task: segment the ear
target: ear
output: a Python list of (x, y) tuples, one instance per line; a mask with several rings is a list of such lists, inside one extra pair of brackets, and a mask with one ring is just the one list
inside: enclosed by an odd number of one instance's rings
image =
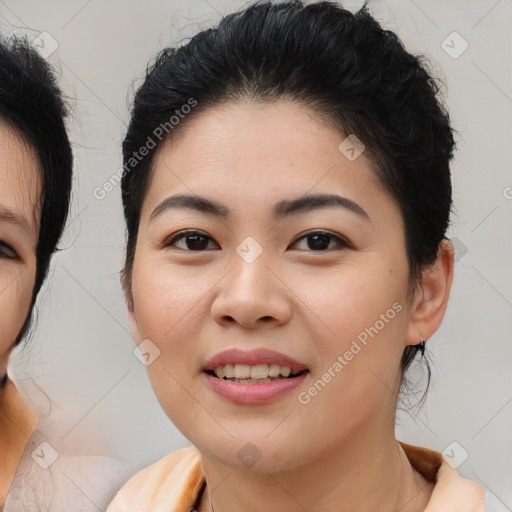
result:
[(136, 344), (140, 343), (142, 339), (140, 333), (132, 295), (131, 288), (128, 282), (125, 271), (123, 271), (120, 276), (121, 285), (125, 296), (125, 303), (127, 308), (129, 321), (129, 325), (132, 336)]
[(136, 345), (138, 345), (142, 340), (140, 333), (138, 322), (133, 303), (133, 300), (127, 298), (126, 303), (128, 311), (129, 323), (131, 333)]
[(445, 314), (454, 274), (454, 246), (449, 240), (442, 240), (439, 246), (437, 258), (434, 264), (423, 272), (421, 281), (416, 288), (406, 340), (406, 345), (415, 345), (420, 343), (420, 337), (427, 339), (431, 337), (439, 327)]

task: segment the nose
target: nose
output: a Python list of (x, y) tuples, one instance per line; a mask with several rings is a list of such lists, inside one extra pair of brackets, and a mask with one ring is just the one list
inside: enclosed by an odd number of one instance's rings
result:
[(291, 317), (291, 307), (290, 292), (276, 271), (270, 268), (268, 260), (262, 255), (250, 263), (244, 260), (235, 253), (231, 269), (220, 283), (220, 290), (212, 304), (211, 311), (212, 317), (219, 325), (226, 327), (232, 324), (238, 324), (246, 329), (269, 328), (286, 324)]

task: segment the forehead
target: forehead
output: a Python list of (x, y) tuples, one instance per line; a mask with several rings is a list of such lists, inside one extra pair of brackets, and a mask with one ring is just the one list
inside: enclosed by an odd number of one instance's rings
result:
[(282, 99), (276, 102), (268, 103), (250, 101), (228, 102), (200, 111), (195, 111), (190, 120), (185, 119), (185, 125), (165, 142), (160, 155), (170, 152), (180, 159), (186, 158), (186, 163), (199, 165), (203, 167), (210, 162), (210, 167), (217, 167), (221, 164), (227, 168), (234, 168), (243, 159), (245, 166), (250, 159), (260, 165), (264, 163), (270, 168), (275, 167), (281, 169), (284, 162), (293, 163), (309, 155), (314, 159), (318, 152), (328, 150), (327, 157), (339, 154), (337, 148), (343, 137), (340, 131), (334, 129), (333, 124), (304, 104)]
[(346, 135), (307, 106), (289, 101), (280, 101), (272, 103), (228, 103), (199, 112), (159, 148), (154, 164), (153, 174), (144, 206), (151, 207), (171, 191), (222, 197), (232, 205), (234, 210), (245, 210), (253, 204), (261, 209), (283, 197), (301, 195), (310, 192), (328, 193), (336, 189), (338, 193), (362, 200), (379, 195), (381, 200), (390, 200), (383, 190), (371, 161), (364, 153), (352, 161), (346, 158), (339, 148)]
[(39, 161), (33, 148), (21, 137), (19, 133), (3, 120), (0, 118), (0, 208), (10, 211), (25, 220), (29, 231), (33, 234), (37, 233), (40, 214), (40, 199), (42, 180)]

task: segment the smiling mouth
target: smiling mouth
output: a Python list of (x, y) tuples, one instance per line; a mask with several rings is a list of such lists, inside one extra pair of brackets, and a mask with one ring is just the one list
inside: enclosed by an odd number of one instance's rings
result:
[(308, 369), (298, 370), (293, 370), (288, 367), (275, 364), (270, 365), (266, 364), (251, 365), (245, 364), (227, 364), (218, 366), (212, 370), (205, 372), (217, 378), (234, 383), (253, 384), (261, 384), (274, 382), (279, 380), (292, 379), (308, 372)]

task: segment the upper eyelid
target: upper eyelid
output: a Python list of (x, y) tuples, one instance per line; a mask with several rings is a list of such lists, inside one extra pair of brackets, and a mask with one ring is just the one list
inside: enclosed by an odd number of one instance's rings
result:
[[(320, 229), (312, 229), (314, 230), (309, 230), (301, 234), (297, 235), (297, 237), (293, 240), (292, 244), (294, 244), (302, 239), (310, 235), (315, 234), (323, 234), (332, 238), (338, 241), (338, 245), (345, 246), (345, 247), (354, 248), (354, 244), (349, 240), (345, 237), (332, 232), (328, 230)], [(325, 251), (312, 251), (315, 252), (327, 252)]]
[(211, 239), (214, 240), (212, 237), (205, 232), (201, 230), (195, 229), (187, 229), (176, 232), (176, 233), (165, 238), (161, 245), (165, 245), (172, 241), (174, 241), (183, 237), (187, 235), (188, 234), (198, 234), (206, 236)]

